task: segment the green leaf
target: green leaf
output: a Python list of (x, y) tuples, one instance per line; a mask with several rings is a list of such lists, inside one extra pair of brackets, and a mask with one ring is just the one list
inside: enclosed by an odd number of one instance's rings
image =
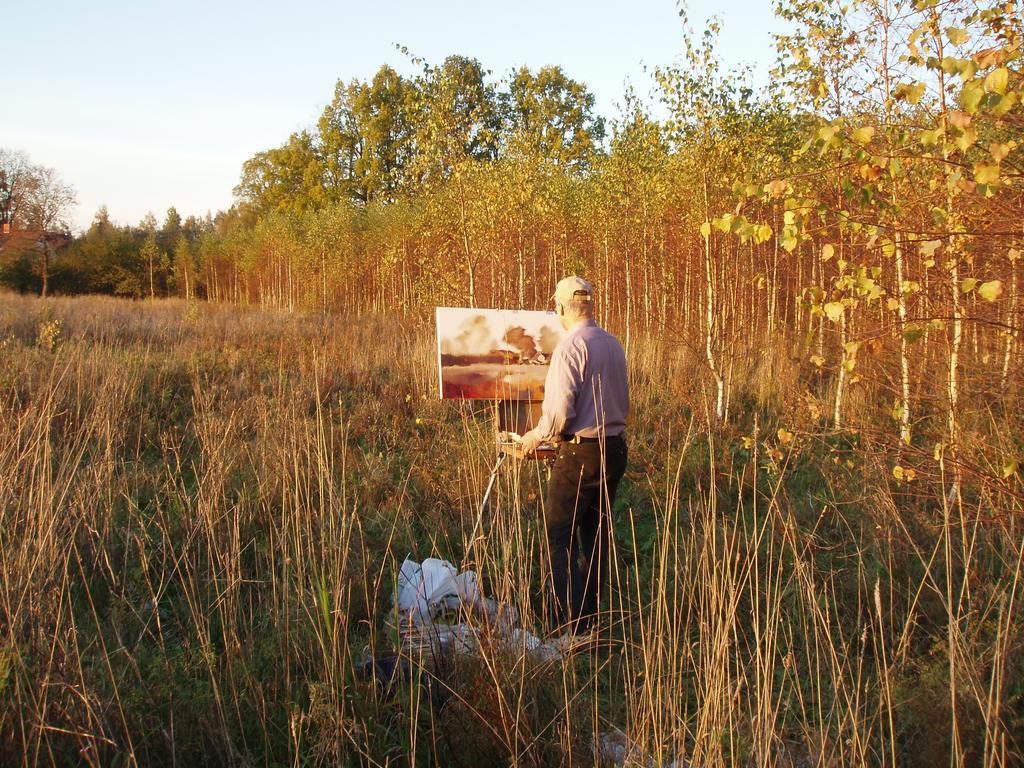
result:
[(1002, 94), (1005, 92), (1008, 82), (1008, 70), (1004, 66), (992, 71), (985, 77), (984, 84), (984, 88), (985, 92)]
[(1012, 91), (1002, 95), (997, 104), (992, 109), (993, 114), (997, 116), (1002, 116), (1009, 112), (1018, 100), (1018, 94)]
[(984, 94), (983, 88), (974, 80), (965, 85), (960, 94), (960, 103), (964, 111), (970, 114), (976, 113)]
[(978, 294), (985, 300), (989, 302), (994, 302), (1003, 294), (1003, 286), (1000, 280), (993, 280), (983, 283), (978, 289)]
[(705, 238), (709, 238), (711, 231), (711, 227), (710, 222), (706, 221), (700, 226), (700, 234)]
[(841, 302), (829, 302), (824, 305), (823, 310), (828, 318), (833, 322), (838, 322), (844, 313), (845, 307)]
[(963, 294), (969, 293), (975, 289), (979, 282), (979, 280), (975, 278), (966, 278), (962, 280), (960, 287)]
[(915, 323), (910, 323), (905, 326), (902, 335), (905, 341), (910, 344), (917, 342), (924, 334), (924, 329), (919, 325)]

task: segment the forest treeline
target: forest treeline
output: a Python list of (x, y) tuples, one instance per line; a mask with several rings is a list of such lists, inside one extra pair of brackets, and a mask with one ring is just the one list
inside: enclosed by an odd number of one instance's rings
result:
[[(1019, 258), (1024, 231), (1019, 140), (1022, 126), (1021, 17), (1016, 2), (857, 1), (845, 5), (795, 0), (778, 8), (793, 30), (778, 39), (779, 61), (767, 88), (749, 88), (748, 72), (723, 70), (716, 59), (717, 21), (695, 35), (683, 19), (683, 56), (654, 72), (656, 106), (627, 91), (619, 115), (607, 122), (594, 112), (594, 94), (557, 66), (518, 70), (497, 81), (474, 59), (453, 55), (438, 66), (414, 59), (419, 73), (409, 78), (384, 65), (370, 81), (340, 82), (316, 125), (245, 161), (231, 210), (184, 220), (172, 209), (161, 226), (153, 217), (135, 227), (114, 227), (104, 211), (52, 266), (57, 290), (110, 292), (135, 297), (177, 295), (318, 312), (420, 311), (434, 305), (546, 307), (552, 286), (562, 274), (585, 273), (600, 287), (602, 319), (629, 339), (657, 328), (701, 357), (717, 389), (715, 412), (722, 419), (728, 408), (730, 375), (737, 355), (784, 327), (806, 337), (811, 364), (832, 373), (837, 386), (830, 418), (839, 426), (845, 389), (860, 380), (870, 349), (893, 392), (893, 414), (908, 441), (916, 389), (923, 379), (941, 382), (942, 396), (956, 405), (964, 361), (981, 366), (1006, 388), (1018, 366)], [(3, 280), (21, 290), (31, 289), (38, 270), (25, 259), (5, 266)]]

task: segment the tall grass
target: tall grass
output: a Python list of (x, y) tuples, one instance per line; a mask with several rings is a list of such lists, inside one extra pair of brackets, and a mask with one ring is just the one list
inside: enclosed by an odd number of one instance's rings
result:
[[(829, 432), (813, 414), (815, 398), (827, 403), (829, 384), (792, 362), (796, 343), (783, 338), (737, 363), (729, 427), (708, 429), (700, 363), (654, 339), (634, 340), (631, 466), (615, 509), (614, 581), (597, 646), (554, 664), (490, 639), (485, 625), (478, 655), (442, 661), (413, 653), (409, 677), (384, 686), (358, 674), (366, 657), (391, 655), (400, 646), (386, 618), (400, 561), (437, 555), (480, 571), (487, 592), (517, 612), (520, 625), (541, 633), (544, 467), (534, 462), (504, 468), (476, 539), (470, 537), (494, 455), (488, 407), (436, 401), (431, 330), (427, 322), (325, 319), (170, 301), (142, 304), (95, 298), (41, 301), (4, 294), (0, 303), (0, 762), (6, 765), (591, 765), (616, 755), (633, 765), (1015, 765), (1023, 751), (1020, 485), (999, 473), (998, 457), (1020, 450), (1020, 411), (977, 408), (961, 459), (970, 468), (960, 503), (947, 495), (949, 469), (923, 445), (897, 452), (885, 440), (878, 393), (863, 389), (863, 415), (844, 433)], [(897, 483), (890, 470), (895, 460), (917, 468), (917, 479)]]

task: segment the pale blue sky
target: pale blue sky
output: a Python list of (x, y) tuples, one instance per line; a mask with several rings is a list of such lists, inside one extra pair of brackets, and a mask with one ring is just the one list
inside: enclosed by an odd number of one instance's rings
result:
[[(385, 62), (407, 75), (415, 70), (395, 43), (435, 64), (454, 52), (475, 57), (498, 78), (517, 66), (561, 65), (570, 77), (586, 82), (597, 96), (599, 113), (612, 118), (628, 79), (642, 96), (651, 90), (647, 69), (673, 62), (681, 53), (681, 26), (673, 0), (566, 0), (519, 0), (502, 6), (462, 0), (381, 3), (299, 0), (289, 3), (182, 0), (176, 3), (118, 0), (36, 0), (9, 5), (3, 12), (6, 73), (0, 103), (0, 147), (24, 150), (34, 162), (55, 167), (79, 192), (73, 223), (84, 228), (104, 202), (117, 223), (135, 223), (149, 210), (161, 221), (168, 207), (199, 215), (229, 207), (243, 161), (258, 151), (283, 143), (291, 132), (314, 124), (338, 79), (367, 79)], [(727, 66), (749, 61), (763, 78), (775, 58), (770, 33), (782, 27), (772, 16), (770, 0), (740, 0), (725, 9), (710, 0), (689, 2), (690, 23), (699, 28), (713, 12), (723, 15), (720, 55)]]

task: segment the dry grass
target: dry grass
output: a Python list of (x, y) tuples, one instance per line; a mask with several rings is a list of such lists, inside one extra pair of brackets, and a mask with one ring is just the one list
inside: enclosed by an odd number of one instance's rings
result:
[(355, 669), (371, 649), (383, 654), (396, 647), (383, 622), (400, 561), (434, 555), (479, 568), (490, 593), (518, 609), (526, 626), (539, 631), (542, 472), (532, 463), (502, 474), (479, 542), (467, 542), (493, 457), (488, 409), (436, 401), (430, 328), (368, 318), (355, 323), (172, 301), (142, 304), (95, 298), (47, 301), (2, 295), (0, 304), (0, 763), (14, 765), (593, 765), (600, 736), (616, 733), (635, 765), (1014, 765), (1024, 759), (1024, 630), (1020, 614), (1020, 494), (1014, 478), (999, 482), (995, 456), (1019, 450), (1020, 416), (978, 413), (962, 461), (972, 462), (961, 504), (945, 501), (946, 469), (923, 454), (900, 458), (922, 468), (914, 483), (895, 484), (889, 448), (870, 431), (879, 415), (864, 413), (856, 433), (827, 433), (808, 410), (808, 397), (829, 398), (813, 372), (795, 372), (788, 340), (737, 365), (731, 428), (708, 430), (700, 370), (680, 351), (645, 339), (635, 343), (631, 467), (616, 510), (616, 582), (599, 647), (555, 666), (494, 646), (427, 679), (413, 658), (413, 679), (387, 690), (360, 680)]

